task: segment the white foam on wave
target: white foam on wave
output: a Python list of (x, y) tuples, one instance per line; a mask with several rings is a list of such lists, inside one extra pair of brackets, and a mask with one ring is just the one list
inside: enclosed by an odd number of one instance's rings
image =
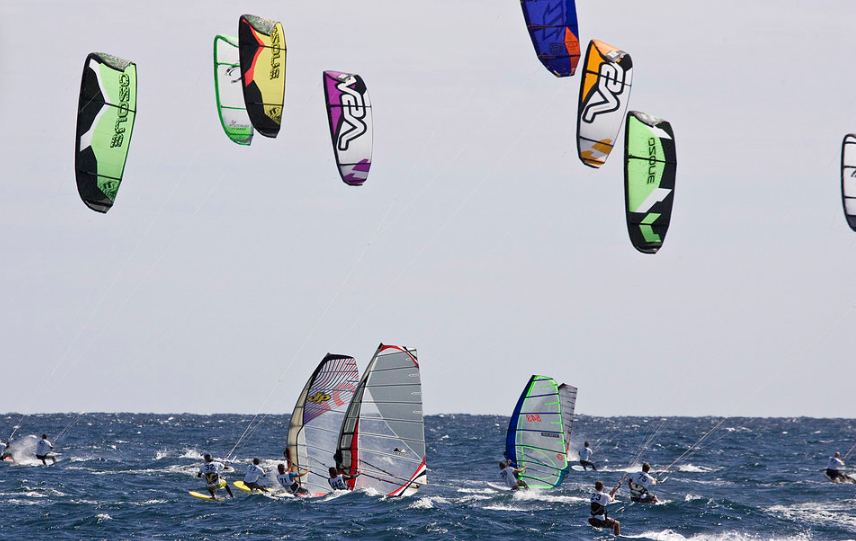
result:
[(778, 505), (770, 507), (765, 511), (779, 517), (804, 523), (822, 525), (834, 524), (845, 525), (856, 529), (856, 517), (844, 513), (852, 511), (852, 504), (846, 501), (828, 502), (821, 503), (815, 502), (803, 503), (791, 505)]
[(679, 533), (672, 530), (666, 529), (667, 530), (646, 532), (636, 535), (623, 535), (623, 537), (638, 539), (648, 539), (656, 541), (810, 541), (811, 537), (803, 535), (780, 537), (766, 537), (740, 532), (719, 532), (712, 534), (705, 533), (697, 534), (687, 537)]
[(203, 460), (203, 454), (198, 451), (194, 449), (186, 448), (180, 458), (187, 458), (197, 460)]
[(687, 464), (683, 465), (678, 465), (677, 470), (681, 472), (700, 473), (709, 473), (717, 470), (722, 468), (713, 468), (701, 466), (696, 466), (692, 464)]
[(449, 503), (448, 499), (442, 497), (436, 496), (427, 497), (419, 498), (418, 500), (407, 507), (409, 509), (435, 509), (435, 503)]
[(510, 506), (504, 505), (492, 505), (488, 506), (481, 507), (481, 509), (495, 511), (501, 511), (505, 512), (509, 511), (522, 512), (527, 512), (527, 509)]
[(95, 516), (98, 520), (97, 519), (97, 523), (101, 523), (108, 520), (112, 520), (112, 518), (109, 514), (105, 513), (101, 513)]
[(577, 504), (581, 502), (589, 502), (589, 498), (577, 496), (557, 495), (538, 490), (520, 490), (514, 492), (514, 499), (524, 501), (541, 501), (553, 503), (570, 503)]

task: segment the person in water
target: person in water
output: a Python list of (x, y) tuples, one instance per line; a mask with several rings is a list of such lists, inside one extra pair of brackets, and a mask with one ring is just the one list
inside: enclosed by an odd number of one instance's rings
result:
[(529, 488), (525, 481), (517, 479), (517, 474), (525, 471), (526, 467), (520, 468), (515, 468), (509, 463), (503, 462), (499, 462), (500, 475), (506, 484), (512, 491)]
[(259, 458), (254, 458), (251, 464), (247, 466), (244, 479), (243, 481), (245, 486), (253, 492), (257, 490), (264, 492), (268, 491), (265, 487), (261, 486), (258, 482), (260, 478), (266, 476), (267, 472), (263, 468), (259, 466), (260, 462)]
[(50, 458), (55, 465), (57, 459), (50, 453), (54, 448), (51, 442), (47, 439), (47, 435), (43, 434), (41, 438), (37, 444), (36, 451), (36, 458), (42, 461), (43, 465), (47, 466), (46, 459)]
[(279, 484), (292, 494), (301, 496), (310, 494), (308, 490), (300, 486), (299, 478), (308, 474), (311, 470), (307, 469), (301, 472), (287, 471), (284, 464), (278, 464), (278, 474), (276, 477)]
[(603, 492), (604, 485), (602, 481), (598, 480), (595, 484), (595, 492), (592, 493), (590, 499), (590, 512), (591, 516), (588, 520), (589, 524), (597, 528), (612, 528), (616, 536), (620, 535), (620, 522), (609, 517), (606, 506), (615, 501), (614, 497), (621, 484), (615, 486), (608, 494)]
[(649, 474), (650, 466), (647, 462), (642, 465), (642, 471), (631, 474), (628, 479), (628, 486), (630, 490), (631, 498), (631, 502), (644, 503), (658, 503), (658, 498), (649, 491), (657, 484), (657, 479)]
[(579, 450), (579, 462), (583, 467), (586, 472), (589, 466), (593, 471), (597, 471), (595, 464), (590, 461), (593, 451), (589, 446), (589, 441), (584, 441), (584, 447)]
[(835, 451), (834, 456), (829, 458), (827, 467), (826, 474), (833, 482), (843, 482), (848, 480), (847, 476), (839, 470), (844, 467), (845, 463), (839, 458), (841, 453)]
[(328, 483), (333, 490), (349, 490), (346, 481), (349, 480), (354, 479), (363, 473), (358, 471), (353, 475), (347, 475), (339, 470), (338, 467), (329, 467), (329, 474)]
[(232, 492), (226, 481), (220, 474), (227, 469), (227, 466), (217, 461), (214, 461), (210, 454), (204, 454), (204, 464), (199, 469), (197, 477), (204, 477), (206, 482), (207, 489), (213, 499), (217, 500), (216, 491), (221, 488), (225, 488), (230, 498), (234, 497)]

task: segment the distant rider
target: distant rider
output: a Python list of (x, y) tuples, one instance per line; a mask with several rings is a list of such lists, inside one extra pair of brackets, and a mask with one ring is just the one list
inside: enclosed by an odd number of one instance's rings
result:
[(247, 466), (244, 479), (243, 481), (245, 486), (253, 492), (257, 490), (264, 492), (268, 491), (265, 487), (261, 486), (258, 482), (261, 477), (266, 476), (266, 472), (263, 468), (259, 466), (260, 462), (259, 458), (254, 458), (251, 464)]
[(608, 517), (606, 506), (615, 501), (614, 497), (620, 486), (620, 484), (611, 490), (608, 494), (603, 492), (604, 487), (603, 482), (598, 480), (595, 484), (595, 492), (592, 493), (590, 499), (590, 512), (591, 516), (588, 520), (589, 524), (597, 528), (612, 528), (616, 536), (620, 535), (620, 522), (614, 519)]
[(517, 474), (525, 471), (526, 467), (518, 468), (513, 467), (510, 463), (506, 464), (505, 462), (499, 462), (500, 475), (508, 487), (513, 491), (521, 489), (529, 489), (528, 485), (524, 481), (517, 478)]
[(339, 471), (337, 467), (329, 467), (329, 474), (328, 483), (333, 490), (348, 490), (349, 488), (345, 481), (354, 479), (362, 473), (358, 471), (353, 475), (347, 475)]
[(590, 461), (593, 451), (589, 446), (589, 441), (584, 441), (584, 447), (579, 450), (580, 466), (581, 464), (586, 472), (589, 466), (590, 467), (597, 472), (595, 464)]
[(225, 479), (219, 474), (228, 468), (223, 464), (214, 460), (210, 454), (205, 454), (204, 459), (205, 463), (200, 467), (197, 477), (204, 477), (207, 485), (207, 489), (213, 499), (217, 501), (216, 491), (220, 488), (225, 488), (230, 497), (233, 498), (233, 494)]
[(11, 445), (11, 440), (7, 443), (5, 443), (0, 440), (0, 461), (5, 460), (8, 458), (12, 458), (11, 452), (8, 451), (10, 443)]
[(56, 464), (56, 459), (50, 452), (54, 448), (51, 442), (47, 439), (47, 435), (43, 434), (40, 441), (37, 443), (36, 452), (36, 458), (42, 461), (43, 465), (47, 466), (46, 459), (50, 458), (53, 462), (52, 463)]
[(649, 475), (650, 467), (649, 463), (644, 463), (641, 472), (637, 472), (629, 475), (628, 484), (632, 502), (643, 503), (658, 503), (658, 498), (653, 494), (649, 492), (657, 483), (657, 479)]
[(829, 457), (826, 474), (833, 482), (845, 482), (848, 480), (847, 476), (839, 471), (845, 464), (840, 458), (840, 452), (835, 452), (833, 457)]
[(309, 495), (309, 491), (306, 489), (300, 486), (299, 477), (304, 476), (311, 471), (307, 469), (301, 472), (286, 471), (285, 464), (278, 464), (278, 474), (276, 478), (280, 485), (292, 494), (302, 496)]

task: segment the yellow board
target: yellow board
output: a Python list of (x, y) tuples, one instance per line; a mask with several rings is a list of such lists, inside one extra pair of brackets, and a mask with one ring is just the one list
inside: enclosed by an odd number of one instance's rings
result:
[(236, 481), (232, 484), (238, 489), (248, 493), (252, 493), (252, 489), (248, 488), (244, 483), (243, 481)]
[(204, 494), (199, 492), (191, 491), (190, 490), (189, 494), (194, 497), (202, 500), (209, 501), (223, 501), (223, 498), (214, 499), (208, 494)]

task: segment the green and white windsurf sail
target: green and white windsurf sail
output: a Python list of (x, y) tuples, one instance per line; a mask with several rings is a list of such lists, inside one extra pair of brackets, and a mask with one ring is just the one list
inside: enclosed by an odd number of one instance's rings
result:
[(76, 131), (75, 158), (75, 168), (78, 191), (81, 198), (88, 208), (105, 214), (114, 204), (123, 176), (136, 114), (137, 74), (136, 65), (132, 62), (105, 53), (90, 53), (86, 59), (83, 70), (79, 100)]
[(214, 65), (215, 93), (218, 113), (224, 132), (234, 142), (240, 145), (250, 145), (253, 137), (253, 128), (245, 107), (239, 56), (238, 41), (237, 37), (218, 35), (214, 39)]
[(662, 247), (669, 225), (672, 212), (677, 164), (673, 129), (668, 121), (640, 112), (631, 111), (627, 114), (625, 133), (625, 202), (627, 225), (632, 244), (639, 252), (654, 254)]
[(310, 377), (298, 399), (291, 417), (287, 440), (287, 456), (298, 471), (308, 469), (312, 472), (304, 477), (303, 485), (313, 496), (323, 496), (332, 490), (327, 481), (327, 469), (336, 465), (334, 458), (337, 447), (339, 434), (346, 412), (352, 401), (359, 379), (358, 367), (354, 359), (347, 356), (328, 353)]
[(530, 488), (547, 489), (557, 486), (562, 482), (568, 470), (566, 432), (564, 427), (563, 400), (560, 395), (559, 386), (552, 378), (537, 375), (533, 375), (525, 387), (511, 416), (507, 433), (505, 455), (510, 464), (518, 468), (527, 468), (518, 476), (526, 481)]

